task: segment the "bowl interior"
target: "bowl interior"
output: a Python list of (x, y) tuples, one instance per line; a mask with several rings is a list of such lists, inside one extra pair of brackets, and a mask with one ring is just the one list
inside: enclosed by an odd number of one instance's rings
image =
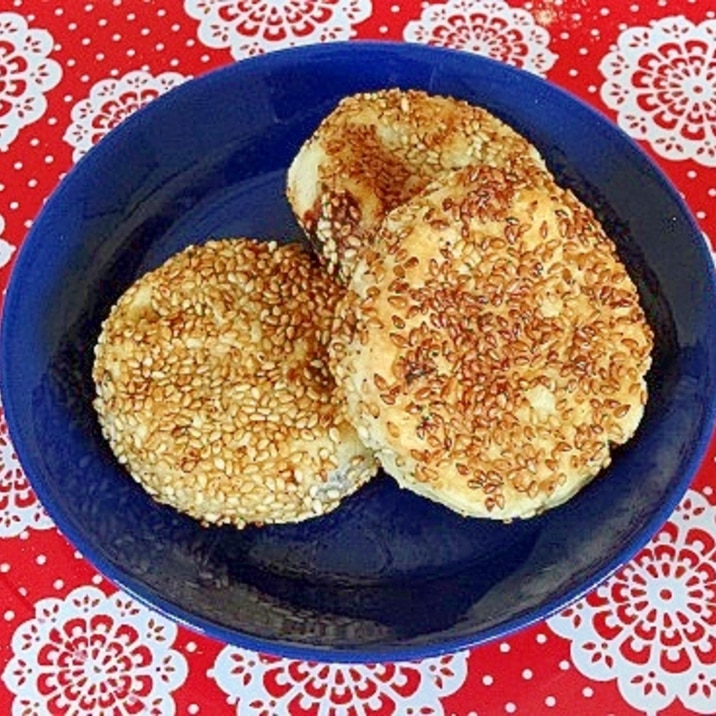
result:
[[(3, 400), (12, 437), (28, 477), (60, 528), (96, 566), (132, 594), (193, 627), (233, 643), (287, 655), (343, 660), (409, 657), (458, 648), (503, 634), (547, 615), (595, 584), (636, 552), (667, 517), (686, 488), (704, 450), (714, 410), (715, 291), (707, 248), (677, 195), (640, 150), (595, 112), (539, 78), (475, 56), (414, 46), (352, 43), (293, 50), (239, 63), (175, 89), (136, 114), (108, 136), (75, 167), (48, 202), (20, 252), (6, 300), (2, 349)], [(480, 103), (526, 134), (541, 150), (558, 176), (593, 207), (614, 238), (639, 288), (657, 339), (654, 365), (648, 377), (650, 398), (638, 436), (617, 454), (611, 467), (567, 505), (532, 520), (507, 525), (463, 518), (400, 489), (382, 475), (328, 516), (304, 524), (257, 529), (205, 528), (148, 498), (117, 464), (101, 436), (91, 405), (93, 345), (110, 306), (134, 279), (186, 245), (213, 237), (244, 235), (289, 240), (301, 237), (284, 197), (285, 170), (301, 144), (341, 97), (357, 91), (392, 86), (420, 88)]]

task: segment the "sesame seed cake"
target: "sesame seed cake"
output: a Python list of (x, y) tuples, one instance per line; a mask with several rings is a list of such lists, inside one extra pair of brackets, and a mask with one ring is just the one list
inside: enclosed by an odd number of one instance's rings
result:
[(536, 148), (510, 127), (486, 110), (455, 99), (414, 90), (393, 88), (344, 98), (303, 145), (288, 169), (287, 196), (297, 219), (331, 271), (348, 281), (360, 249), (371, 242), (373, 232), (387, 213), (419, 192), (443, 173), (471, 164), (506, 166), (518, 161), (544, 164)]
[(104, 435), (131, 475), (155, 498), (205, 523), (236, 525), (294, 522), (321, 515), (337, 507), (343, 498), (355, 491), (377, 471), (375, 460), (347, 420), (327, 363), (327, 346), (334, 309), (344, 290), (320, 268), (314, 257), (298, 244), (283, 245), (246, 239), (225, 239), (187, 248), (135, 282), (113, 306), (96, 344), (93, 374), (97, 392), (94, 404)]
[(570, 498), (610, 463), (612, 446), (626, 442), (634, 433), (644, 412), (653, 338), (634, 285), (613, 244), (593, 214), (574, 194), (559, 187), (548, 173), (535, 165), (517, 172), (486, 166), (462, 169), (442, 179), (390, 213), (377, 231), (373, 246), (362, 253), (337, 313), (331, 347), (331, 367), (345, 396), (349, 415), (363, 441), (374, 449), (383, 467), (399, 484), (466, 515), (506, 520), (533, 516)]

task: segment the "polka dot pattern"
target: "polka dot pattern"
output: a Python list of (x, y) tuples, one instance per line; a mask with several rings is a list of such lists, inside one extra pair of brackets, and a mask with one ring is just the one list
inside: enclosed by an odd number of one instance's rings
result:
[[(151, 78), (196, 76), (235, 61), (238, 43), (207, 42), (198, 13), (187, 9), (203, 6), (199, 0), (104, 0), (69, 2), (58, 0), (7, 0), (2, 11), (22, 17), (30, 29), (47, 32), (48, 56), (62, 68), (62, 79), (44, 93), (47, 105), (40, 119), (21, 128), (14, 139), (0, 150), (0, 289), (5, 287), (18, 250), (42, 204), (74, 164), (73, 145), (64, 139), (75, 107), (90, 97), (93, 88), (105, 82), (120, 82), (133, 72)], [(543, 715), (568, 713), (633, 716), (648, 710), (635, 708), (612, 680), (591, 680), (575, 662), (570, 643), (542, 621), (506, 638), (470, 651), (460, 687), (440, 696), (439, 703), (445, 716)], [(655, 0), (625, 3), (618, 0), (450, 0), (450, 6), (503, 17), (509, 5), (511, 17), (524, 19), (508, 29), (513, 41), (526, 41), (526, 27), (531, 27), (550, 61), (540, 67), (547, 80), (560, 85), (614, 121), (616, 113), (604, 104), (600, 94), (605, 80), (599, 63), (617, 44), (621, 33), (678, 15), (696, 24), (716, 20), (710, 0)], [(28, 528), (0, 541), (0, 644), (11, 645), (13, 636), (35, 616), (35, 606), (44, 600), (63, 601), (83, 586), (105, 595), (122, 595), (117, 586), (103, 576), (49, 523), (42, 529)], [(351, 39), (405, 41), (408, 27), (429, 16), (431, 10), (449, 0), (399, 0), (382, 3), (348, 0), (298, 2), (286, 0), (272, 5), (299, 8), (298, 12), (314, 11), (314, 18), (326, 17), (339, 6), (344, 16), (331, 22)], [(173, 694), (174, 713), (191, 716), (202, 714), (229, 716), (237, 713), (242, 703), (229, 702), (212, 674), (225, 646), (180, 626), (171, 647), (188, 661), (189, 669), (180, 687)], [(680, 190), (708, 240), (716, 243), (716, 172), (691, 160), (671, 161), (656, 155), (646, 143), (640, 144)], [(716, 506), (716, 445), (711, 445), (703, 469), (693, 486), (711, 506)], [(273, 658), (254, 654), (237, 678), (249, 679), (260, 670), (268, 681), (277, 676), (268, 666)], [(425, 704), (419, 694), (399, 713), (388, 701), (374, 716), (420, 714)], [(5, 679), (0, 678), (0, 713), (20, 712)], [(449, 42), (460, 43), (476, 30), (468, 24), (442, 28)], [(229, 17), (237, 4), (231, 0), (203, 0), (204, 8), (221, 8), (222, 17)], [(663, 716), (689, 713), (677, 700), (659, 712)], [(421, 673), (431, 673), (433, 681), (452, 678), (437, 664)], [(0, 126), (3, 120), (3, 56), (0, 52)], [(11, 656), (12, 648), (0, 649), (0, 677)], [(336, 709), (335, 716), (347, 716), (348, 705)], [(3, 505), (5, 483), (0, 480), (0, 510)], [(268, 3), (255, 1), (254, 8), (268, 7)], [(250, 684), (253, 693), (260, 693), (259, 685)], [(0, 45), (4, 25), (0, 13)], [(432, 684), (425, 679), (423, 695)], [(492, 40), (500, 34), (493, 26)]]

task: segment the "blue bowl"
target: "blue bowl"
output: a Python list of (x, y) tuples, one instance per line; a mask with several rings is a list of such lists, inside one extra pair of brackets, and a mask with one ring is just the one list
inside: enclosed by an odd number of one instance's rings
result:
[[(604, 118), (566, 93), (532, 75), (473, 55), (409, 45), (354, 43), (307, 47), (243, 61), (175, 88), (128, 119), (79, 162), (48, 201), (21, 249), (6, 297), (0, 360), (4, 406), (14, 445), (30, 481), (59, 528), (97, 568), (133, 596), (181, 622), (225, 642), (268, 652), (318, 660), (367, 661), (419, 657), (470, 646), (505, 634), (551, 614), (598, 583), (635, 554), (668, 518), (699, 466), (713, 422), (716, 391), (716, 294), (711, 258), (700, 233), (674, 188), (640, 149)], [(508, 525), (464, 518), (398, 488), (391, 479), (381, 475), (332, 514), (303, 524), (255, 529), (207, 528), (154, 502), (123, 472), (103, 440), (91, 406), (93, 345), (110, 306), (137, 277), (189, 243), (229, 235), (290, 239), (301, 236), (284, 197), (285, 171), (299, 147), (342, 96), (393, 85), (459, 97), (485, 106), (535, 142), (558, 177), (593, 207), (610, 232), (639, 288), (657, 339), (646, 414), (637, 436), (617, 453), (610, 469), (569, 503), (538, 518)]]

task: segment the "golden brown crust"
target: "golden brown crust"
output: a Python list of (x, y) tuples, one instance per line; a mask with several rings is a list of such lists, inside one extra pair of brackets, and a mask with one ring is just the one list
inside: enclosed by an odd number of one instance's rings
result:
[(93, 376), (97, 386), (95, 405), (104, 433), (122, 464), (155, 498), (208, 523), (236, 524), (297, 521), (328, 512), (377, 471), (372, 454), (361, 444), (346, 418), (326, 363), (326, 347), (335, 306), (343, 291), (300, 246), (236, 239), (191, 246), (133, 284), (112, 309), (97, 343)]
[(375, 449), (383, 467), (403, 485), (465, 514), (501, 519), (530, 516), (564, 502), (610, 462), (610, 445), (622, 443), (634, 433), (642, 415), (653, 338), (632, 283), (611, 242), (589, 210), (536, 165), (516, 173), (488, 167), (463, 169), (443, 179), (387, 216), (376, 236), (373, 248), (363, 253), (336, 318), (331, 367), (346, 397), (349, 414), (364, 442)]
[(419, 192), (443, 173), (471, 164), (483, 164), (506, 167), (517, 161), (543, 164), (537, 150), (525, 139), (486, 110), (452, 98), (427, 94), (421, 91), (392, 89), (363, 93), (343, 99), (300, 150), (288, 171), (287, 195), (298, 220), (322, 255), (329, 269), (348, 280), (361, 248), (371, 243), (372, 234), (387, 213)]

